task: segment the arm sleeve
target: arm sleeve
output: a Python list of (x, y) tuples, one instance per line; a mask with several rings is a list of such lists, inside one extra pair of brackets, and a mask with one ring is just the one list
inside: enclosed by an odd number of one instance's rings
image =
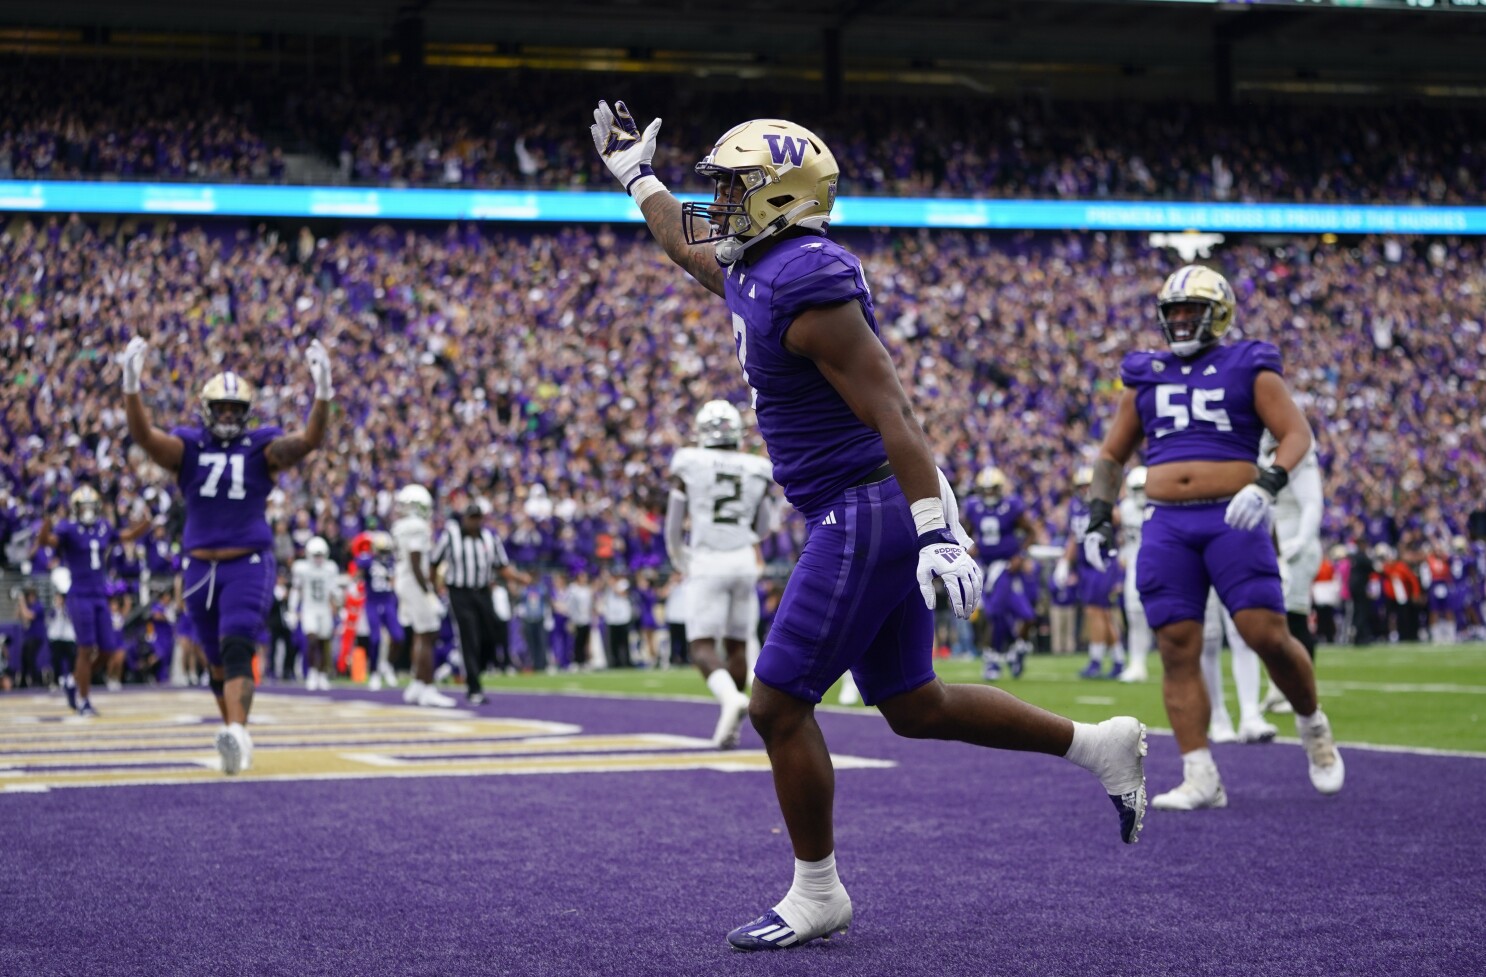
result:
[(668, 557), (674, 566), (681, 566), (684, 558), (683, 526), (687, 507), (687, 496), (681, 491), (673, 489), (669, 495), (664, 528), (664, 541)]
[(1323, 493), (1321, 475), (1317, 464), (1307, 464), (1299, 467), (1295, 478), (1287, 485), (1287, 490), (1294, 492), (1296, 500), (1300, 507), (1300, 519), (1297, 534), (1302, 541), (1317, 538), (1321, 527), (1323, 503)]
[(769, 495), (765, 494), (760, 500), (753, 525), (753, 529), (758, 538), (762, 540), (769, 536), (773, 529), (774, 507)]

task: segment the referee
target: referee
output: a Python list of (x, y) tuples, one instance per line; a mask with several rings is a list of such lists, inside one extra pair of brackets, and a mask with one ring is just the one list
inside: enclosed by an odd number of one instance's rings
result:
[(490, 530), (482, 527), (483, 511), (477, 503), (472, 502), (465, 507), (459, 520), (449, 522), (436, 543), (430, 563), (444, 565), (444, 578), (449, 594), (451, 609), (457, 626), (467, 682), (467, 699), (470, 706), (484, 702), (480, 674), (493, 660), (500, 623), (495, 616), (492, 594), (495, 572), (505, 579), (525, 586), (532, 578), (511, 565), (501, 540)]

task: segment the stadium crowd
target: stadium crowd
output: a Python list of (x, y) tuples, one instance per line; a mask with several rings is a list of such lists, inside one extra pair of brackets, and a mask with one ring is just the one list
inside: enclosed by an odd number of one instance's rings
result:
[[(330, 82), (293, 70), (11, 59), (0, 63), (0, 92), (6, 96), (0, 122), (0, 178), (119, 177), (275, 181), (285, 177), (284, 153), (306, 151), (337, 167), (342, 181), (372, 184), (611, 189), (583, 131), (594, 91), (619, 91), (639, 110), (665, 116), (667, 135), (655, 169), (672, 188), (707, 190), (690, 168), (737, 112), (732, 95), (666, 77), (569, 73), (427, 71), (415, 80), (392, 71), (356, 73)], [(1486, 128), (1480, 108), (1379, 105), (1243, 104), (1221, 111), (1195, 103), (987, 100), (975, 102), (974, 122), (967, 125), (965, 100), (888, 95), (853, 96), (831, 111), (817, 94), (752, 91), (751, 112), (809, 121), (842, 162), (847, 194), (1316, 202), (1473, 203), (1486, 193)]]
[[(4, 535), (21, 542), (84, 481), (127, 507), (140, 498), (171, 523), (179, 520), (164, 474), (128, 447), (114, 356), (136, 329), (155, 347), (154, 413), (161, 424), (192, 423), (199, 387), (214, 371), (234, 367), (259, 384), (256, 417), (293, 428), (310, 406), (297, 355), (313, 336), (325, 340), (354, 382), (344, 384), (331, 443), (301, 471), (285, 473), (272, 505), (286, 559), (319, 532), (342, 560), (352, 536), (390, 523), (393, 491), (409, 481), (427, 485), (446, 508), (484, 499), (517, 565), (590, 572), (661, 568), (666, 461), (690, 439), (696, 407), (714, 397), (747, 404), (730, 334), (698, 288), (676, 283), (633, 228), (526, 234), (460, 224), (433, 231), (376, 227), (323, 238), (231, 223), (104, 228), (78, 218), (15, 224), (0, 240), (0, 345), (8, 371), (0, 400), (0, 475), (7, 488)], [(1225, 246), (1215, 257), (1239, 293), (1238, 333), (1280, 345), (1290, 382), (1316, 430), (1328, 501), (1322, 533), (1328, 543), (1384, 544), (1416, 561), (1466, 532), (1469, 513), (1486, 494), (1486, 443), (1479, 365), (1486, 360), (1481, 298), (1486, 292), (1486, 257), (1476, 241), (1390, 238), (1331, 243), (1313, 239)], [(982, 466), (997, 464), (1057, 540), (1074, 469), (1086, 460), (1113, 408), (1122, 353), (1159, 342), (1151, 296), (1177, 258), (1131, 235), (926, 233), (863, 234), (853, 244), (863, 256), (883, 330), (946, 473), (965, 492)], [(803, 536), (799, 520), (789, 518), (764, 546), (768, 559), (786, 564)]]

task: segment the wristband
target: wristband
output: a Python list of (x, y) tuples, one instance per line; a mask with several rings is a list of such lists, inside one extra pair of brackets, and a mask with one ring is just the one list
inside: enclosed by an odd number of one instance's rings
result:
[(1285, 468), (1276, 464), (1264, 470), (1258, 477), (1255, 483), (1272, 497), (1276, 496), (1288, 485), (1289, 475)]
[(634, 203), (638, 206), (651, 195), (666, 190), (666, 186), (652, 173), (643, 173), (639, 177), (632, 181), (628, 189)]
[(920, 537), (929, 532), (947, 529), (942, 500), (938, 498), (924, 498), (911, 504), (910, 510), (914, 520), (916, 531)]

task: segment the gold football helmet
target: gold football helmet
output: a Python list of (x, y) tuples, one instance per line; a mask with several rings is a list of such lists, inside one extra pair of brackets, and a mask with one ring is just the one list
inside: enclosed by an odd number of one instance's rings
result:
[[(1191, 356), (1218, 340), (1233, 322), (1236, 305), (1235, 295), (1227, 280), (1220, 273), (1201, 265), (1187, 265), (1172, 274), (1164, 283), (1157, 296), (1159, 320), (1164, 334), (1173, 352), (1182, 357)], [(1170, 321), (1167, 315), (1173, 307), (1184, 304), (1199, 304), (1206, 307), (1202, 318), (1195, 323)]]
[(976, 491), (992, 498), (999, 498), (1004, 495), (1008, 484), (1005, 474), (998, 468), (994, 466), (987, 466), (978, 473), (975, 482)]
[[(713, 202), (690, 202), (683, 204), (683, 228), (689, 245), (716, 241), (717, 257), (725, 264), (732, 264), (753, 244), (794, 226), (818, 229), (826, 228), (835, 199), (839, 167), (832, 153), (814, 133), (794, 123), (777, 119), (757, 119), (742, 124), (726, 132), (694, 170), (717, 183)], [(696, 229), (705, 221), (711, 233), (703, 238)]]
[(238, 375), (230, 371), (215, 375), (205, 385), (200, 396), (203, 422), (212, 435), (221, 440), (231, 440), (243, 432), (253, 400), (254, 392), (252, 385)]
[(1085, 465), (1076, 469), (1073, 480), (1075, 489), (1083, 489), (1091, 486), (1093, 479), (1093, 467)]
[(74, 521), (85, 526), (90, 526), (96, 523), (101, 513), (101, 498), (96, 490), (90, 486), (84, 484), (72, 492), (69, 498), (70, 513)]

